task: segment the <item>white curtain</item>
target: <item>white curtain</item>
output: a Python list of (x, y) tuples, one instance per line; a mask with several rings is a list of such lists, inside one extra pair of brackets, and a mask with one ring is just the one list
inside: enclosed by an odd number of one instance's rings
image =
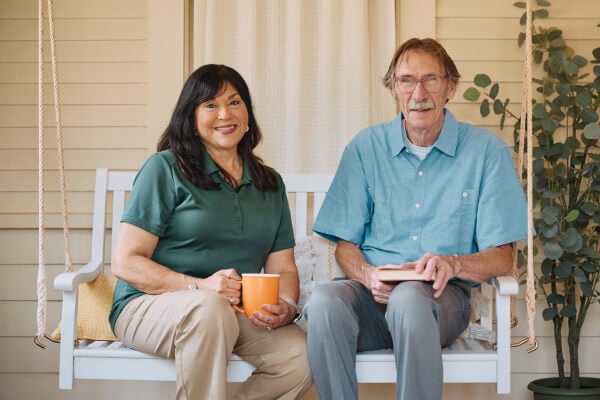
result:
[(263, 131), (264, 139), (257, 152), (268, 164), (283, 173), (334, 173), (344, 146), (358, 131), (372, 124), (392, 119), (397, 111), (390, 92), (380, 83), (395, 49), (395, 0), (194, 0), (192, 57), (194, 68), (207, 63), (222, 63), (231, 66), (240, 72), (249, 84), (258, 121)]

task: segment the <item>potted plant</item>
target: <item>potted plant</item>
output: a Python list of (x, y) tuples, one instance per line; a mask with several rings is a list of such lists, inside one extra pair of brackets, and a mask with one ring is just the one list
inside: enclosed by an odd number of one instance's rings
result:
[[(535, 92), (533, 103), (533, 172), (534, 224), (536, 235), (534, 254), (542, 261), (536, 276), (536, 291), (548, 304), (542, 313), (543, 319), (553, 324), (556, 365), (558, 377), (533, 381), (527, 387), (534, 392), (534, 399), (555, 399), (555, 391), (569, 391), (569, 396), (573, 396), (573, 392), (587, 392), (585, 399), (600, 399), (600, 379), (580, 377), (579, 356), (580, 336), (589, 311), (594, 308), (598, 311), (600, 268), (600, 154), (599, 147), (600, 129), (598, 112), (600, 105), (600, 47), (593, 50), (591, 60), (577, 54), (567, 45), (561, 30), (555, 27), (545, 28), (536, 25), (536, 20), (548, 17), (550, 3), (544, 0), (537, 0), (533, 16), (533, 85)], [(477, 74), (474, 79), (475, 86), (467, 89), (463, 95), (466, 100), (479, 103), (481, 116), (498, 115), (502, 129), (509, 120), (514, 120), (515, 152), (518, 148), (521, 115), (511, 111), (511, 100), (499, 98), (500, 86), (485, 74)], [(527, 251), (519, 251), (519, 267), (525, 264)], [(525, 40), (525, 32), (520, 32), (517, 42), (521, 47)], [(525, 2), (517, 2), (515, 7), (526, 8)], [(525, 25), (527, 15), (523, 14), (520, 25)], [(562, 338), (566, 332), (566, 343)]]

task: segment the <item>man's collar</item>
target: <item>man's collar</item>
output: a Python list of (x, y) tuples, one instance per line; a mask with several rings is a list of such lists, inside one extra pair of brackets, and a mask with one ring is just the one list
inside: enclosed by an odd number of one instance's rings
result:
[[(444, 122), (439, 137), (433, 145), (433, 147), (446, 154), (452, 157), (455, 157), (458, 140), (458, 123), (455, 117), (449, 110), (445, 109), (444, 112)], [(404, 128), (404, 115), (400, 112), (392, 122), (392, 127), (390, 140), (392, 156), (395, 156), (401, 153), (407, 147), (405, 142), (408, 138)]]

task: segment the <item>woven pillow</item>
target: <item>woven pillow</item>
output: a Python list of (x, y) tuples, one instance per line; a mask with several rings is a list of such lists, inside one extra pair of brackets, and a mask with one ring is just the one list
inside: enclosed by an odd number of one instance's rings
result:
[[(79, 288), (77, 318), (77, 326), (76, 339), (81, 340), (92, 340), (115, 341), (119, 340), (114, 335), (108, 321), (108, 317), (112, 306), (113, 295), (116, 283), (116, 278), (109, 275), (99, 275), (94, 281), (80, 285)], [(61, 341), (61, 322), (51, 336), (52, 340)]]
[[(298, 303), (298, 307), (301, 311), (309, 298), (316, 284), (323, 283), (338, 278), (344, 277), (343, 273), (335, 260), (335, 244), (317, 235), (311, 235), (298, 240), (294, 250), (295, 261), (298, 269), (300, 284), (300, 297)], [(299, 326), (306, 330), (306, 321), (303, 319), (298, 322)]]

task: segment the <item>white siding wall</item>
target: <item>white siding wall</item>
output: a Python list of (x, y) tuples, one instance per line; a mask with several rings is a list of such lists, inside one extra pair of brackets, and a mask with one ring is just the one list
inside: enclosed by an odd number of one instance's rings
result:
[[(56, 0), (56, 27), (63, 112), (65, 156), (73, 258), (76, 266), (86, 262), (89, 256), (89, 231), (94, 169), (99, 166), (135, 170), (153, 149), (184, 77), (184, 5), (158, 0), (107, 0), (100, 2), (89, 0)], [(37, 249), (37, 2), (33, 0), (0, 0), (0, 315), (6, 323), (0, 324), (0, 400), (53, 399), (173, 399), (173, 383), (107, 382), (79, 381), (73, 391), (58, 391), (57, 386), (57, 346), (49, 342), (46, 350), (38, 349), (31, 340), (35, 332)], [(427, 0), (419, 3), (424, 7), (414, 8), (409, 1), (399, 0), (400, 20), (406, 22), (399, 37), (433, 35), (441, 41), (455, 59), (463, 76), (463, 83), (449, 107), (462, 119), (488, 126), (510, 143), (512, 133), (506, 129), (501, 132), (492, 118), (481, 120), (476, 106), (463, 101), (462, 93), (477, 72), (486, 72), (503, 83), (502, 90), (515, 100), (520, 98), (521, 54), (515, 43), (520, 12), (512, 6), (513, 0)], [(496, 396), (493, 384), (446, 385), (444, 399), (482, 398), (519, 400), (531, 398), (525, 387), (529, 380), (553, 373), (553, 350), (549, 325), (537, 319), (536, 328), (541, 344), (537, 352), (527, 355), (522, 348), (512, 350), (513, 383), (511, 396)], [(46, 146), (48, 232), (46, 241), (49, 283), (63, 267), (63, 254), (52, 103), (50, 66), (46, 64), (47, 139)], [(572, 45), (586, 55), (599, 43), (600, 3), (595, 0), (578, 0), (577, 7), (564, 0), (556, 0), (552, 9), (553, 23), (563, 28)], [(600, 366), (596, 361), (600, 355), (600, 315), (596, 306), (591, 312), (582, 341), (582, 370), (587, 375), (600, 376)], [(361, 398), (394, 398), (394, 385), (360, 385)], [(60, 299), (50, 288), (48, 308), (48, 329), (52, 329), (59, 319)], [(523, 301), (521, 295), (514, 304), (521, 323), (513, 332), (516, 340), (527, 332)], [(306, 399), (318, 399), (313, 387)]]

